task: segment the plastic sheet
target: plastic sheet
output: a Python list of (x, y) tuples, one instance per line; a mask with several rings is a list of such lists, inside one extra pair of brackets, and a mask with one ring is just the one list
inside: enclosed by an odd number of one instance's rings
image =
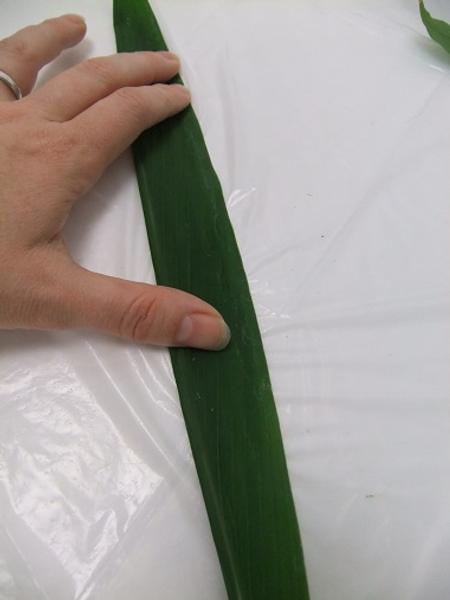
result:
[[(235, 0), (153, 1), (170, 47), (181, 55), (186, 80), (225, 194), (249, 278), (269, 362), (298, 512), (313, 600), (447, 600), (450, 581), (450, 477), (450, 418), (448, 365), (450, 356), (449, 200), (449, 57), (427, 37), (413, 0), (279, 1)], [(146, 599), (225, 600), (225, 594), (182, 419), (167, 352), (84, 332), (16, 332), (0, 332), (0, 598), (7, 600), (93, 600)], [(152, 283), (153, 275), (130, 155), (126, 152), (76, 206), (65, 232), (75, 257), (89, 269)], [(19, 0), (3, 3), (0, 38), (32, 22), (67, 11), (86, 15), (90, 34), (80, 47), (67, 52), (42, 73), (41, 82), (85, 57), (115, 52), (109, 0), (47, 0), (37, 3)], [(427, 6), (442, 18), (450, 18), (445, 0), (430, 0)]]

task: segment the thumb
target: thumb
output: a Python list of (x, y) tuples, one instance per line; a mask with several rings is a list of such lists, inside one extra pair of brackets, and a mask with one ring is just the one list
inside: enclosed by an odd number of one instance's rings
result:
[(68, 312), (67, 319), (69, 326), (95, 330), (138, 342), (164, 346), (186, 346), (210, 350), (221, 350), (229, 343), (230, 331), (221, 316), (211, 305), (188, 293), (171, 288), (127, 281), (91, 272), (78, 265), (74, 265), (75, 272), (70, 283), (76, 286), (76, 292), (70, 295), (66, 308)]

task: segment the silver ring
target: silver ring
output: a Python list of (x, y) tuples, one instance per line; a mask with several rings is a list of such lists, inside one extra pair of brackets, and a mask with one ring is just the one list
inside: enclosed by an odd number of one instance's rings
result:
[(23, 95), (21, 90), (20, 88), (16, 83), (8, 74), (3, 71), (0, 70), (0, 81), (4, 82), (10, 89), (12, 91), (18, 101), (19, 100), (21, 99)]

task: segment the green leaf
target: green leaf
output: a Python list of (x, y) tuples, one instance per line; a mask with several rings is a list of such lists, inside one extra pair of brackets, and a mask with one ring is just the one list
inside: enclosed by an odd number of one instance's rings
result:
[(435, 19), (424, 6), (423, 0), (420, 0), (419, 4), (420, 6), (420, 12), (422, 20), (431, 38), (440, 44), (448, 52), (450, 52), (450, 25), (444, 21)]
[[(230, 600), (305, 600), (309, 597), (300, 537), (276, 409), (262, 342), (245, 272), (227, 211), (220, 184), (210, 160), (194, 109), (190, 108), (146, 132), (132, 146), (152, 256), (158, 283), (182, 289), (199, 296), (214, 306), (222, 313), (232, 332), (232, 340), (226, 349), (218, 353), (189, 349), (171, 349), (171, 358), (189, 438), (228, 594)], [(114, 0), (114, 22), (118, 51), (166, 50), (166, 44), (147, 0)]]

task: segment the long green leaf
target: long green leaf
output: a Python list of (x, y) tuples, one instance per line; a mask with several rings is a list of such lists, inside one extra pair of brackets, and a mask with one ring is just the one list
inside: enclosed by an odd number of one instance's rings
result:
[(431, 38), (440, 44), (448, 52), (450, 52), (450, 25), (444, 21), (434, 18), (424, 6), (423, 0), (420, 0), (419, 4), (421, 17), (424, 24)]
[[(276, 410), (263, 348), (246, 276), (226, 208), (220, 184), (210, 160), (198, 122), (191, 107), (184, 112), (144, 133), (134, 144), (133, 152), (153, 260), (158, 283), (182, 289), (199, 296), (214, 306), (222, 313), (232, 332), (232, 341), (224, 351), (213, 353), (191, 349), (172, 349), (171, 357), (188, 434), (227, 590), (230, 600), (306, 600), (309, 596), (300, 538)], [(147, 0), (114, 0), (114, 24), (119, 51), (163, 50), (167, 47)]]

